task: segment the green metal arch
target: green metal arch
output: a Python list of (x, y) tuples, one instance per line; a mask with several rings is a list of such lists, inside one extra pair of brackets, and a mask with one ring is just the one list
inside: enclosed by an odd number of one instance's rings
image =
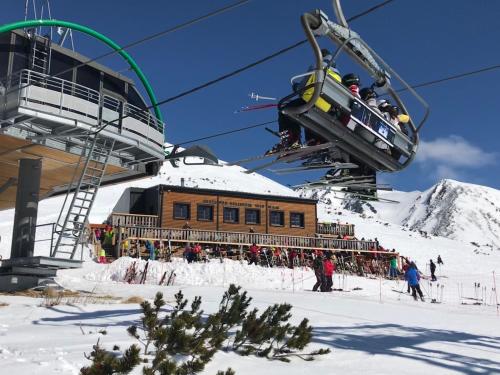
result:
[(28, 20), (11, 23), (0, 26), (0, 34), (18, 29), (45, 26), (45, 27), (56, 26), (67, 28), (81, 32), (91, 36), (103, 42), (113, 49), (127, 61), (131, 68), (137, 75), (144, 86), (150, 99), (152, 105), (157, 118), (163, 121), (163, 118), (158, 106), (156, 97), (148, 80), (133, 58), (114, 41), (102, 34), (88, 27), (71, 22), (52, 19), (50, 20)]

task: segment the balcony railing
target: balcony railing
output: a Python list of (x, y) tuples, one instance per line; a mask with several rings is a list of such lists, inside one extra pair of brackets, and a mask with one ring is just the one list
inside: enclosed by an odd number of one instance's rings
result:
[(211, 243), (215, 244), (238, 245), (248, 246), (254, 243), (260, 246), (294, 248), (303, 249), (342, 250), (373, 251), (376, 245), (375, 241), (344, 240), (331, 238), (317, 237), (307, 237), (269, 234), (234, 232), (214, 231), (187, 229), (156, 228), (152, 227), (128, 226), (121, 226), (121, 232), (126, 238), (133, 239), (158, 241), (166, 241), (186, 243), (188, 242), (193, 243), (197, 242), (207, 244)]
[(158, 227), (158, 216), (154, 215), (142, 215), (122, 213), (113, 213), (110, 218), (111, 226), (119, 226), (132, 227), (136, 226), (143, 227)]
[[(16, 73), (2, 79), (0, 83), (6, 90), (6, 95), (18, 91), (20, 92), (20, 102), (26, 102), (33, 101), (36, 103), (59, 109), (59, 112), (66, 111), (72, 112), (88, 118), (90, 124), (95, 124), (98, 119), (98, 109), (101, 107), (116, 113), (112, 118), (106, 119), (108, 122), (113, 121), (118, 125), (118, 120), (122, 117), (126, 116), (136, 119), (163, 134), (164, 130), (164, 124), (147, 110), (140, 108), (129, 103), (126, 103), (122, 106), (120, 101), (113, 97), (102, 94), (97, 91), (85, 86), (56, 77), (40, 73), (27, 69), (23, 69)], [(80, 99), (96, 106), (78, 106), (78, 108), (68, 108), (64, 98), (68, 96)], [(59, 95), (47, 98), (30, 91), (31, 86), (50, 90)], [(121, 115), (119, 111), (124, 111)]]
[(323, 235), (338, 236), (342, 236), (348, 235), (346, 236), (352, 237), (355, 235), (354, 226), (353, 224), (326, 223), (318, 223), (316, 233)]

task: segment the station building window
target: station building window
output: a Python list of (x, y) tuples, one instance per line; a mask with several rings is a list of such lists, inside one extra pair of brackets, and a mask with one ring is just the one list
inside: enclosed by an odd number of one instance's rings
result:
[(284, 225), (284, 212), (282, 211), (270, 211), (269, 218), (269, 222), (271, 226), (279, 226), (283, 227)]
[(228, 207), (224, 207), (223, 212), (223, 219), (224, 223), (230, 223), (235, 224), (239, 223), (239, 210), (238, 208)]
[(304, 213), (292, 212), (290, 214), (290, 227), (295, 228), (304, 228), (304, 221), (305, 223), (304, 217)]
[(174, 203), (173, 206), (173, 218), (177, 220), (189, 220), (190, 218), (190, 204), (188, 203)]
[(250, 225), (260, 225), (261, 222), (260, 217), (260, 210), (258, 209), (246, 209), (245, 212), (245, 224)]
[(198, 205), (197, 208), (197, 220), (200, 221), (213, 221), (213, 217), (214, 207), (211, 205)]

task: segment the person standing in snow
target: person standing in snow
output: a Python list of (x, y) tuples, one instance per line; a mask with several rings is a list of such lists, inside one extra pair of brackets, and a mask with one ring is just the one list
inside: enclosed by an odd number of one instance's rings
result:
[(393, 279), (397, 278), (398, 274), (397, 265), (397, 259), (394, 255), (390, 260), (389, 277), (389, 278)]
[(419, 284), (420, 276), (417, 268), (415, 263), (411, 262), (409, 267), (405, 274), (405, 279), (407, 280), (410, 287), (412, 291), (412, 295), (415, 300), (417, 300), (417, 293), (422, 301), (424, 301), (424, 296)]
[(434, 263), (432, 259), (430, 259), (430, 267), (431, 277), (431, 281), (437, 281), (437, 279), (435, 275), (436, 268), (436, 264)]
[(331, 292), (332, 290), (333, 283), (333, 279), (332, 279), (335, 268), (335, 266), (331, 259), (331, 254), (327, 252), (326, 258), (323, 262), (324, 278), (325, 281), (324, 290), (321, 291), (327, 292)]
[(106, 258), (106, 253), (104, 248), (101, 248), (99, 251), (99, 260), (98, 262), (103, 264), (107, 263)]
[(438, 265), (444, 265), (444, 263), (440, 255), (438, 255), (437, 262)]
[(318, 250), (315, 258), (313, 262), (313, 268), (317, 280), (312, 290), (317, 291), (319, 287), (322, 292), (325, 289), (324, 284), (325, 286), (324, 274), (323, 259), (322, 252)]
[(248, 265), (251, 265), (252, 263), (256, 265), (258, 265), (258, 259), (260, 251), (259, 247), (255, 244), (254, 242), (250, 248), (249, 247), (250, 257)]
[(151, 241), (147, 240), (146, 243), (146, 250), (148, 251), (149, 255), (149, 259), (151, 260), (155, 260), (155, 249), (153, 243)]

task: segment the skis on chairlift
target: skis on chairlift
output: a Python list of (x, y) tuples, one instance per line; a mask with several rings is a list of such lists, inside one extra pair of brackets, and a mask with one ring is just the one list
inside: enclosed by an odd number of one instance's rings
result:
[(313, 170), (318, 170), (327, 168), (344, 169), (353, 169), (358, 167), (358, 165), (351, 163), (330, 162), (332, 163), (321, 163), (307, 164), (295, 167), (289, 168), (275, 169), (271, 169), (270, 171), (279, 175), (293, 173), (302, 171)]
[(277, 155), (277, 158), (269, 162), (267, 162), (251, 169), (245, 171), (246, 175), (266, 168), (278, 163), (291, 163), (300, 160), (302, 160), (313, 152), (315, 152), (333, 147), (334, 144), (332, 142), (328, 142), (320, 145), (308, 146), (298, 148), (282, 152), (271, 154), (272, 155)]
[(261, 160), (270, 158), (275, 157), (281, 160), (286, 156), (291, 155), (295, 155), (298, 153), (302, 153), (306, 150), (310, 152), (327, 148), (331, 147), (333, 143), (324, 143), (326, 144), (319, 145), (302, 147), (294, 149), (290, 149), (276, 152), (259, 155), (243, 159), (233, 162), (225, 164), (228, 166), (241, 165)]

